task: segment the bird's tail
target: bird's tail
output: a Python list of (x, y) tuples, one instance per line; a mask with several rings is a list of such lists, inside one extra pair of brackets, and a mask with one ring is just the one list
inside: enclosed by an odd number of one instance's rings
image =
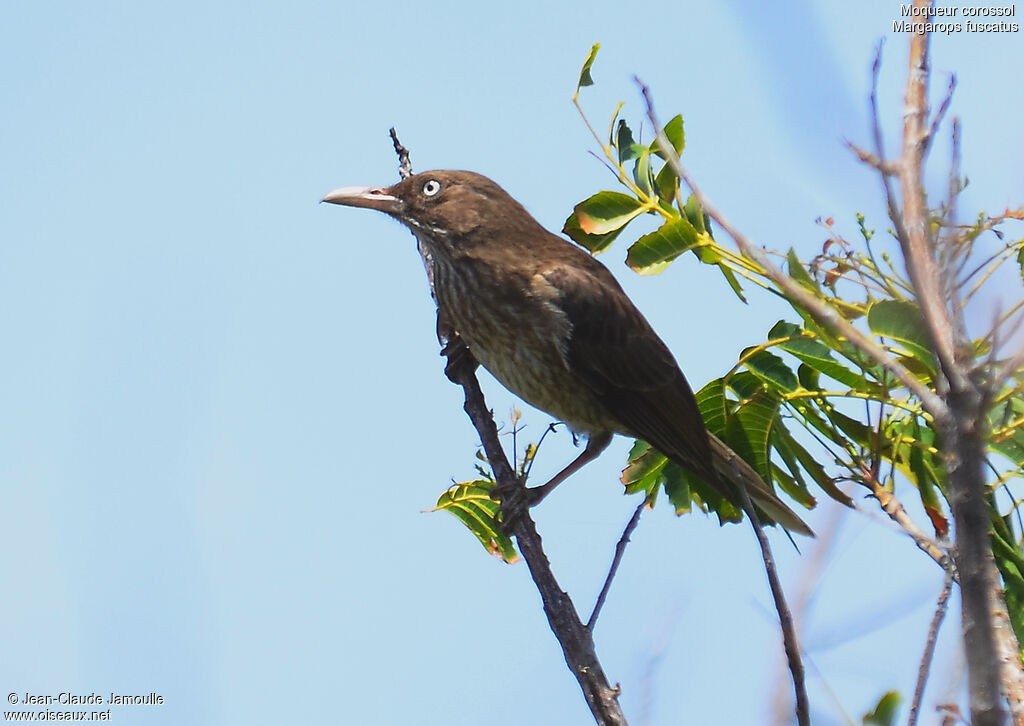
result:
[(812, 529), (786, 504), (780, 499), (771, 487), (766, 484), (753, 468), (721, 440), (709, 432), (712, 454), (712, 464), (719, 477), (725, 482), (731, 482), (744, 488), (757, 508), (788, 531), (808, 536), (815, 536)]

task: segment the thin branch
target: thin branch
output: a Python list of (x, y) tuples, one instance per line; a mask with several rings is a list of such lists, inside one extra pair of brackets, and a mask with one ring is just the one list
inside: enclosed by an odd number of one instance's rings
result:
[(987, 257), (973, 268), (969, 273), (962, 276), (955, 284), (959, 287), (965, 287), (976, 276), (981, 275), (980, 279), (976, 281), (965, 297), (965, 301), (973, 296), (986, 280), (1008, 260), (1020, 252), (1019, 242), (1013, 242), (1005, 245)]
[(936, 135), (941, 124), (951, 104), (952, 99), (957, 84), (957, 80), (955, 74), (950, 74), (947, 90), (938, 110), (932, 120), (926, 139), (926, 144), (930, 145)]
[[(942, 241), (939, 250), (939, 270), (942, 277), (942, 286), (947, 292), (951, 309), (960, 314), (965, 304), (961, 297), (961, 288), (956, 282), (958, 272), (954, 261), (959, 254), (968, 254), (971, 244), (967, 244), (968, 250), (964, 250), (960, 236), (955, 232), (959, 194), (962, 189), (961, 174), (961, 152), (959, 119), (954, 117), (952, 122), (950, 168), (948, 183), (948, 198), (945, 206), (944, 229), (940, 231)], [(951, 98), (956, 78), (951, 76), (951, 85), (929, 133), (931, 135), (937, 133), (937, 121), (945, 112)]]
[[(928, 86), (930, 67), (928, 51), (930, 36), (924, 33), (912, 35), (910, 42), (910, 57), (906, 87), (902, 154), (900, 160), (900, 177), (903, 194), (903, 222), (906, 236), (901, 235), (900, 242), (908, 273), (917, 294), (917, 299), (945, 378), (954, 389), (961, 390), (972, 386), (962, 365), (958, 365), (956, 338), (962, 338), (962, 321), (951, 315), (946, 303), (947, 297), (937, 259), (924, 187), (923, 168), (928, 146)], [(932, 6), (932, 0), (915, 0), (914, 6), (923, 12)]]
[[(878, 43), (872, 66), (872, 84), (869, 99), (872, 118), (872, 132), (878, 158), (884, 160), (885, 156), (884, 147), (884, 142), (879, 111), (877, 94), (884, 40)], [(902, 246), (907, 236), (903, 223), (903, 219), (898, 206), (889, 174), (883, 173), (880, 176), (886, 201), (888, 213), (898, 240)]]
[(399, 172), (400, 178), (405, 179), (413, 175), (413, 171), (410, 159), (410, 153), (408, 149), (402, 145), (397, 136), (396, 129), (391, 126), (389, 133), (393, 143), (394, 149), (399, 158)]
[(855, 154), (860, 161), (872, 167), (884, 175), (889, 176), (894, 176), (898, 174), (898, 168), (894, 163), (884, 160), (878, 155), (860, 147), (845, 139), (844, 144), (849, 150)]
[(990, 393), (996, 393), (1013, 377), (1024, 368), (1024, 349), (1005, 362), (1000, 367), (993, 371), (993, 376), (988, 386)]
[[(739, 494), (743, 508), (752, 526), (760, 548), (782, 633), (784, 649), (793, 684), (795, 697), (795, 712), (799, 726), (810, 726), (810, 707), (806, 689), (805, 674), (793, 616), (787, 602), (768, 539), (759, 521), (755, 507), (745, 487), (736, 485), (733, 490)], [(655, 124), (655, 128), (661, 128)]]
[[(837, 542), (842, 523), (849, 511), (848, 507), (835, 505), (829, 509), (829, 518), (825, 525), (818, 529), (820, 536), (813, 542), (813, 548), (808, 554), (808, 561), (804, 564), (792, 606), (796, 630), (799, 631), (809, 609), (811, 600), (820, 582), (822, 573)], [(791, 723), (790, 706), (784, 682), (788, 680), (784, 672), (780, 672), (774, 680), (779, 684), (773, 690), (771, 713), (771, 726), (786, 726)], [(811, 657), (807, 655), (808, 668), (815, 669)], [(837, 707), (842, 710), (839, 700), (835, 698)], [(853, 724), (852, 720), (847, 719), (849, 724)], [(834, 699), (834, 694), (828, 690)]]
[(644, 510), (650, 503), (652, 496), (648, 495), (637, 507), (627, 524), (616, 546), (614, 556), (608, 573), (586, 626), (589, 631), (593, 631), (598, 617), (607, 597), (612, 582), (616, 574), (624, 554), (626, 546), (630, 540), (630, 536), (635, 529)]
[(900, 501), (894, 494), (875, 479), (866, 475), (863, 480), (883, 510), (914, 542), (918, 547), (948, 573), (957, 579), (956, 568), (954, 561), (943, 547), (920, 528), (909, 515)]
[(936, 609), (929, 627), (924, 651), (918, 672), (918, 676), (908, 718), (908, 726), (916, 726), (920, 707), (934, 654), (939, 629), (947, 611), (949, 598), (951, 593), (953, 580), (951, 572), (947, 571), (944, 580), (944, 584), (937, 601)]
[(465, 395), (464, 407), (479, 435), (486, 455), (494, 473), (497, 485), (504, 493), (501, 503), (503, 511), (517, 510), (510, 527), (542, 599), (544, 610), (550, 626), (561, 646), (566, 662), (579, 684), (596, 722), (601, 726), (625, 726), (627, 722), (618, 702), (619, 689), (610, 685), (597, 657), (591, 632), (581, 621), (569, 596), (560, 587), (551, 569), (535, 524), (526, 506), (516, 506), (525, 500), (525, 485), (517, 479), (501, 445), (492, 414), (486, 403), (475, 374), (476, 364), (469, 351), (453, 331), (443, 331), (448, 341), (443, 352), (449, 358), (446, 373), (451, 380), (462, 387)]
[(667, 156), (667, 162), (675, 173), (691, 190), (705, 212), (721, 226), (733, 239), (743, 254), (756, 261), (784, 294), (810, 313), (818, 322), (844, 338), (897, 378), (908, 390), (918, 397), (936, 420), (948, 418), (948, 409), (944, 401), (925, 385), (904, 366), (885, 352), (883, 348), (840, 316), (836, 311), (802, 287), (771, 262), (765, 252), (734, 227), (703, 193), (680, 162), (678, 156), (657, 120), (649, 88), (638, 79), (634, 77), (646, 102), (648, 116), (658, 133), (658, 137)]

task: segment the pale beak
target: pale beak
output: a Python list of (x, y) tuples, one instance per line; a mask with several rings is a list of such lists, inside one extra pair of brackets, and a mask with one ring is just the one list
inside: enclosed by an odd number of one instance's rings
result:
[(322, 202), (355, 207), (367, 208), (391, 214), (399, 214), (404, 207), (404, 202), (400, 199), (389, 194), (390, 188), (372, 187), (358, 187), (353, 186), (339, 188), (330, 192), (323, 198)]

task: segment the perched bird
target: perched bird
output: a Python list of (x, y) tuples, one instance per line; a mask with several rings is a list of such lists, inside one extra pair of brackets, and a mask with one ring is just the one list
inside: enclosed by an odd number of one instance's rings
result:
[(343, 187), (325, 195), (323, 202), (382, 211), (404, 224), (416, 235), (432, 284), (440, 319), (458, 333), (476, 360), (518, 397), (566, 423), (573, 432), (588, 436), (585, 450), (547, 484), (531, 489), (534, 503), (606, 448), (615, 433), (640, 438), (742, 508), (736, 487), (744, 487), (761, 512), (791, 531), (811, 535), (811, 530), (737, 454), (707, 430), (691, 389), (672, 354), (606, 268), (586, 251), (547, 230), (493, 180), (469, 171), (431, 171), (413, 175), (389, 187)]

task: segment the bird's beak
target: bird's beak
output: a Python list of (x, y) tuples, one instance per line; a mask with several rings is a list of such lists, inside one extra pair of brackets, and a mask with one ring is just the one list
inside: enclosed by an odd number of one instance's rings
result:
[(399, 214), (404, 206), (401, 199), (390, 194), (390, 189), (385, 187), (357, 187), (353, 186), (338, 188), (328, 193), (321, 201), (325, 202), (354, 207), (368, 208), (390, 214)]

